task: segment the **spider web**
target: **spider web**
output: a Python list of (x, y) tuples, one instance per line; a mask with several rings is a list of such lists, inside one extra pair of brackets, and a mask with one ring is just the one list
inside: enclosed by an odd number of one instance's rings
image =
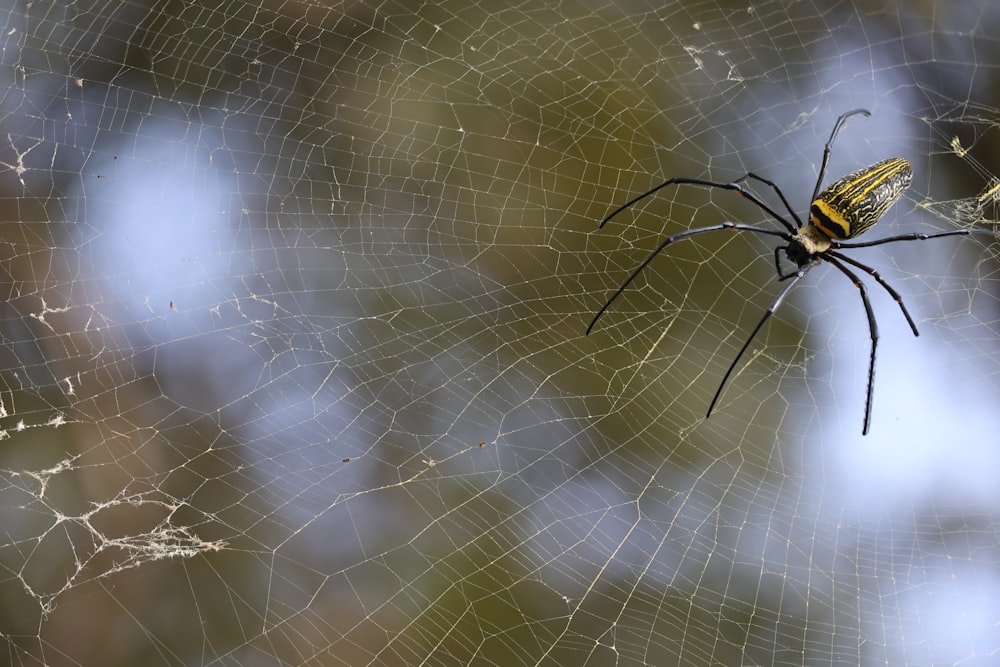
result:
[(881, 332), (871, 435), (860, 436), (870, 341), (858, 290), (828, 265), (812, 271), (756, 339), (709, 420), (703, 414), (729, 362), (776, 293), (771, 239), (719, 232), (671, 246), (584, 336), (591, 317), (665, 234), (727, 220), (775, 225), (734, 193), (695, 187), (669, 188), (597, 230), (612, 208), (674, 174), (728, 181), (750, 170), (778, 182), (797, 211), (805, 210), (832, 121), (848, 108), (867, 107), (873, 116), (850, 118), (835, 146), (827, 180), (896, 154), (915, 164), (914, 186), (868, 236), (996, 225), (999, 186), (997, 3), (884, 3), (870, 15), (848, 3), (806, 2), (562, 3), (245, 3), (12, 3), (1, 11), (0, 185), (4, 212), (0, 256), (4, 288), (0, 377), (0, 643), (12, 665), (722, 665), (995, 664), (1000, 648), (1000, 445), (997, 243), (965, 237), (853, 251), (901, 292), (922, 333), (914, 339), (893, 300), (865, 275)]

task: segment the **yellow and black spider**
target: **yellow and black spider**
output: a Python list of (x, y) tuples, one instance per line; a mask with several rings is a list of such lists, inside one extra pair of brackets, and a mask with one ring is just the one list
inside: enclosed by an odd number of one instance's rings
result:
[[(784, 227), (780, 230), (727, 221), (715, 225), (684, 231), (666, 238), (628, 278), (595, 315), (586, 331), (588, 336), (597, 322), (611, 304), (659, 253), (672, 243), (703, 233), (722, 230), (745, 231), (778, 237), (787, 243), (774, 249), (774, 260), (779, 281), (790, 280), (766, 310), (726, 372), (709, 406), (706, 417), (710, 416), (731, 374), (755, 337), (797, 282), (822, 261), (831, 263), (858, 288), (867, 316), (871, 345), (866, 402), (862, 434), (868, 434), (871, 419), (875, 363), (878, 334), (876, 320), (865, 286), (847, 264), (867, 273), (897, 302), (914, 335), (918, 336), (919, 332), (900, 295), (880, 275), (875, 269), (845, 255), (839, 250), (874, 246), (901, 241), (911, 241), (976, 234), (994, 235), (984, 229), (964, 229), (934, 233), (907, 233), (867, 242), (846, 243), (841, 240), (857, 237), (873, 226), (900, 197), (911, 182), (912, 168), (904, 158), (890, 158), (844, 176), (820, 192), (834, 141), (847, 118), (860, 114), (871, 116), (867, 109), (854, 109), (843, 114), (837, 119), (824, 149), (820, 168), (812, 196), (807, 225), (794, 211), (779, 186), (751, 171), (732, 182), (720, 182), (695, 178), (675, 177), (630, 200), (615, 210), (601, 222), (600, 227), (620, 213), (645, 198), (670, 185), (688, 184), (735, 191), (756, 205)], [(742, 185), (749, 180), (757, 181), (772, 189), (794, 222), (776, 211)], [(780, 257), (781, 250), (796, 269), (786, 274), (782, 271)]]

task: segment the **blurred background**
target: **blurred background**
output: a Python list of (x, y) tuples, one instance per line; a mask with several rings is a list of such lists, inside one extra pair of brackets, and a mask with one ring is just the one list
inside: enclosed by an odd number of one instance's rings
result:
[[(723, 232), (697, 236), (664, 251), (585, 336), (591, 318), (665, 235), (730, 220), (779, 228), (763, 211), (730, 192), (688, 186), (666, 189), (597, 229), (609, 211), (673, 175), (729, 181), (751, 171), (778, 183), (799, 216), (805, 215), (834, 119), (853, 107), (873, 112), (847, 121), (833, 150), (826, 182), (892, 155), (914, 164), (913, 187), (865, 238), (997, 225), (1000, 6), (993, 2), (848, 2), (496, 3), (128, 2), (11, 2), (0, 10), (0, 612), (0, 644), (10, 665), (990, 665), (1000, 650), (1000, 366), (998, 244), (985, 236), (888, 245), (854, 251), (900, 292), (921, 330), (915, 339), (891, 296), (865, 275), (880, 333), (871, 434), (861, 437), (870, 340), (858, 289), (828, 264), (812, 271), (753, 342), (708, 421), (703, 415), (728, 365), (778, 291), (771, 237)], [(757, 186), (757, 194), (784, 213), (774, 191)]]

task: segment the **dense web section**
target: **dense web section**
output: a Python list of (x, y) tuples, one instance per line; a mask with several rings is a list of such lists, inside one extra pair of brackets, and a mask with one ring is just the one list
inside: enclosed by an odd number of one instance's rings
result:
[[(870, 341), (858, 289), (828, 265), (810, 272), (750, 347), (709, 420), (703, 414), (729, 362), (778, 291), (770, 238), (720, 230), (672, 245), (619, 298), (588, 337), (587, 322), (666, 234), (727, 221), (777, 225), (732, 191), (671, 186), (597, 229), (610, 210), (673, 175), (727, 181), (751, 171), (776, 181), (803, 215), (834, 118), (862, 106), (873, 116), (850, 118), (833, 149), (827, 181), (893, 155), (914, 164), (913, 187), (864, 238), (968, 228), (996, 230), (1000, 197), (1000, 9), (995, 2), (897, 3), (793, 2), (350, 2), (119, 2), (12, 2), (0, 11), (0, 280), (0, 648), (10, 665), (990, 665), (1000, 659), (1000, 335), (998, 243), (985, 235), (889, 245), (854, 251), (902, 294), (921, 332), (915, 339), (891, 297), (864, 274), (881, 333), (871, 434), (860, 436)], [(775, 193), (756, 181), (753, 192), (779, 211)]]

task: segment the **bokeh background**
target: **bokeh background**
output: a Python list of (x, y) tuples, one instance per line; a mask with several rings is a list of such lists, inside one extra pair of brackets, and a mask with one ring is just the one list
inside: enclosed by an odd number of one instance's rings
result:
[(11, 665), (989, 665), (1000, 651), (998, 243), (962, 238), (858, 250), (903, 295), (922, 332), (914, 339), (892, 298), (868, 280), (881, 334), (871, 435), (861, 437), (870, 337), (857, 289), (830, 266), (814, 269), (754, 342), (709, 421), (703, 413), (729, 363), (777, 291), (770, 239), (721, 232), (686, 241), (663, 253), (585, 337), (590, 319), (665, 234), (726, 220), (775, 225), (747, 201), (724, 191), (673, 187), (597, 229), (613, 207), (675, 174), (728, 181), (751, 171), (778, 182), (797, 211), (805, 212), (833, 121), (849, 108), (873, 111), (846, 123), (833, 152), (827, 181), (889, 156), (912, 161), (915, 183), (869, 236), (997, 225), (1000, 9), (995, 2), (626, 2), (494, 3), (128, 2), (10, 2), (0, 9), (0, 574), (0, 646)]

